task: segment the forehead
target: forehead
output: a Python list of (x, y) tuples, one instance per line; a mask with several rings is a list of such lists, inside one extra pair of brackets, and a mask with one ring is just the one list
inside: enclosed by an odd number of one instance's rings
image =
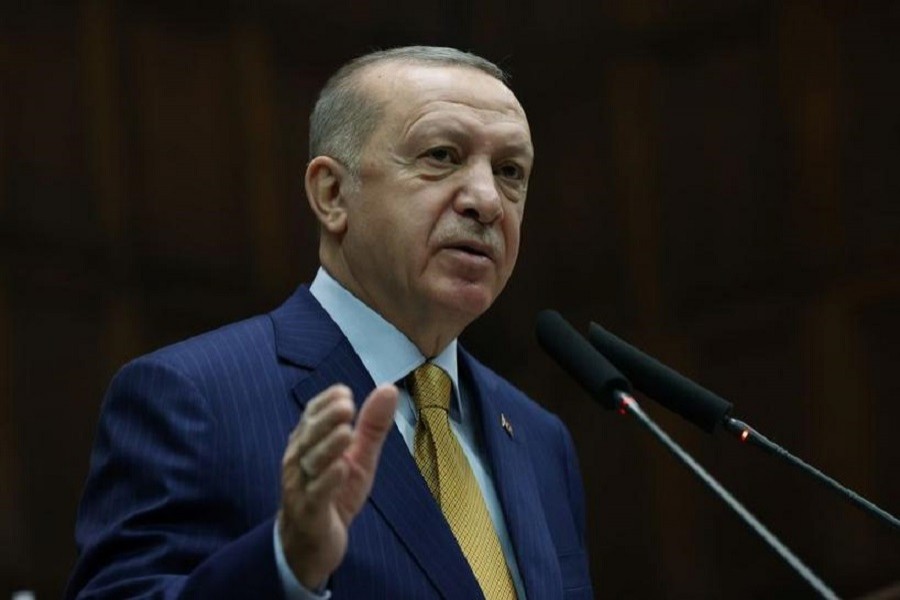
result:
[(490, 75), (472, 67), (434, 65), (403, 62), (389, 62), (370, 67), (360, 78), (367, 93), (372, 94), (382, 107), (382, 124), (392, 133), (402, 135), (417, 125), (444, 118), (463, 118), (477, 121), (484, 125), (497, 125), (530, 141), (530, 133), (525, 113), (512, 91), (503, 83)]

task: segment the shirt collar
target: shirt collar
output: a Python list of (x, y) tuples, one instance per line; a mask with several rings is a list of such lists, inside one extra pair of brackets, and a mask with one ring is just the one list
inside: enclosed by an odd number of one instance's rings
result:
[[(392, 324), (337, 282), (324, 268), (320, 267), (314, 280), (310, 286), (310, 291), (346, 337), (368, 372), (376, 384), (400, 382), (414, 369), (428, 360), (409, 339)], [(457, 339), (454, 338), (431, 362), (442, 368), (450, 377), (454, 392), (453, 399), (461, 413), (457, 355)]]

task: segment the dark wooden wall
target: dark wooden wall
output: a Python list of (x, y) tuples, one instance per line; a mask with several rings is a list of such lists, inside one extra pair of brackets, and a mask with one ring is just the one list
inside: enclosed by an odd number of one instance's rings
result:
[[(900, 92), (900, 4), (895, 2), (631, 1), (582, 2), (398, 0), (387, 5), (339, 0), (327, 2), (9, 1), (0, 7), (0, 595), (23, 586), (46, 598), (58, 596), (75, 558), (72, 526), (101, 398), (109, 378), (124, 361), (160, 345), (275, 306), (316, 268), (315, 228), (302, 196), (307, 115), (318, 87), (339, 63), (370, 48), (412, 43), (450, 44), (476, 51), (508, 67), (532, 125), (538, 155), (518, 272), (498, 304), (465, 335), (469, 347), (563, 418), (575, 436), (586, 481), (593, 580), (601, 597), (803, 597), (808, 591), (800, 580), (636, 424), (595, 407), (537, 348), (531, 331), (535, 313), (554, 306), (579, 325), (594, 319), (736, 402), (736, 413), (782, 444), (895, 514), (900, 513), (900, 453), (894, 435), (900, 422)], [(646, 409), (838, 592), (852, 598), (900, 580), (900, 536), (774, 459), (722, 435), (709, 436), (648, 402)]]

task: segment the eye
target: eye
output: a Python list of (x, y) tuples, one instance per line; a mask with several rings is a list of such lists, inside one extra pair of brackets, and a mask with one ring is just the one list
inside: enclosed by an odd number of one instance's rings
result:
[(525, 169), (514, 163), (505, 163), (494, 170), (495, 174), (508, 179), (521, 180), (525, 178)]
[(457, 163), (458, 161), (457, 153), (454, 149), (447, 147), (436, 147), (428, 150), (424, 155), (426, 157), (434, 161), (441, 163)]

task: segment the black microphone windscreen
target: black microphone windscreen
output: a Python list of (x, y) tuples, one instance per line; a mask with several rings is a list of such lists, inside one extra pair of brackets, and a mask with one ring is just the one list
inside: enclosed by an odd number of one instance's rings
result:
[(544, 310), (538, 314), (536, 325), (536, 335), (541, 346), (551, 357), (600, 403), (607, 409), (617, 408), (616, 391), (630, 392), (631, 386), (626, 378), (588, 343), (587, 339), (579, 333), (556, 311)]
[(670, 410), (680, 415), (708, 432), (713, 433), (717, 425), (722, 423), (733, 407), (731, 403), (649, 356), (592, 322), (590, 325), (588, 337), (592, 345), (614, 364), (633, 383), (636, 388)]

